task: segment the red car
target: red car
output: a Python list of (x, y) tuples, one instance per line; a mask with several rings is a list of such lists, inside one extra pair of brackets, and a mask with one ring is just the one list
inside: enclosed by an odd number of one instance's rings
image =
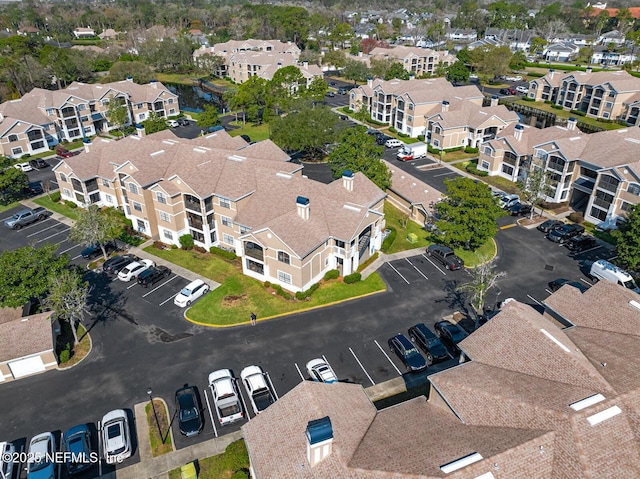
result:
[(69, 158), (75, 156), (75, 153), (71, 152), (65, 148), (60, 146), (56, 148), (56, 154), (59, 156), (63, 158)]
[(510, 95), (516, 95), (517, 93), (517, 91), (513, 88), (508, 88), (507, 91), (508, 91)]

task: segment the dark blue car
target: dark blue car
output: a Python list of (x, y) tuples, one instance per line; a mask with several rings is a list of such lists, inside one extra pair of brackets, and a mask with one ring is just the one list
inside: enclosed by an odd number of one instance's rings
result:
[(408, 330), (409, 337), (413, 343), (419, 346), (425, 354), (425, 358), (428, 365), (452, 358), (447, 349), (436, 335), (423, 323), (419, 323)]
[(64, 433), (64, 450), (68, 453), (65, 458), (67, 467), (69, 474), (75, 474), (89, 469), (93, 464), (92, 459), (91, 434), (87, 425), (83, 424), (72, 427)]
[(425, 359), (418, 350), (408, 338), (402, 334), (398, 334), (389, 340), (388, 343), (390, 350), (396, 354), (410, 372), (423, 370), (427, 367), (427, 363)]

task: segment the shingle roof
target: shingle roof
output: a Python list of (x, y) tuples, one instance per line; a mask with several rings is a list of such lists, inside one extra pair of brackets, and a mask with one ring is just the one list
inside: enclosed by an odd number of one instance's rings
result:
[(439, 103), (445, 100), (452, 102), (462, 100), (475, 99), (479, 99), (483, 97), (481, 91), (474, 85), (470, 85), (455, 87), (448, 81), (444, 78), (432, 78), (430, 79), (398, 80), (385, 81), (377, 79), (372, 81), (370, 85), (363, 85), (358, 87), (365, 96), (372, 96), (374, 92), (378, 90), (390, 95), (407, 96), (416, 104), (427, 103)]
[(505, 125), (509, 123), (516, 123), (520, 120), (518, 114), (514, 111), (510, 111), (503, 105), (499, 105), (487, 107), (464, 101), (458, 101), (449, 106), (449, 110), (436, 113), (428, 119), (431, 121), (437, 122), (442, 128), (447, 129), (458, 128), (468, 126), (474, 129), (478, 129), (486, 122), (494, 118), (501, 120)]
[(47, 351), (53, 350), (54, 347), (51, 318), (52, 312), (45, 312), (23, 318), (21, 317), (7, 321), (0, 321), (0, 362), (4, 362)]
[(386, 160), (382, 160), (391, 173), (391, 186), (390, 190), (400, 195), (412, 204), (420, 204), (424, 207), (426, 211), (430, 213), (432, 209), (431, 205), (442, 199), (443, 193), (430, 186), (413, 176), (398, 168)]

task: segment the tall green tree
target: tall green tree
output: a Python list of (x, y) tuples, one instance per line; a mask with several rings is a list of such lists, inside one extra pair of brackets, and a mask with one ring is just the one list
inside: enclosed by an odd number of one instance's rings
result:
[(401, 62), (393, 62), (383, 78), (386, 80), (392, 80), (394, 79), (407, 80), (410, 78), (410, 74), (404, 67)]
[(115, 126), (121, 133), (124, 137), (124, 131), (125, 127), (130, 121), (128, 108), (126, 105), (124, 98), (111, 96), (107, 110), (105, 114), (108, 120), (110, 125)]
[(0, 202), (5, 204), (9, 203), (15, 199), (19, 198), (24, 188), (27, 187), (29, 180), (27, 174), (22, 171), (11, 166), (8, 165), (4, 167), (0, 167)]
[(197, 126), (201, 127), (206, 129), (212, 126), (218, 125), (220, 123), (218, 110), (215, 106), (211, 105), (206, 105), (203, 112), (201, 112), (198, 118), (197, 122)]
[(533, 217), (535, 205), (549, 193), (549, 181), (548, 176), (544, 169), (539, 167), (535, 167), (529, 173), (525, 179), (519, 181), (518, 184), (522, 194), (527, 202), (529, 202), (532, 206), (530, 217), (531, 219)]
[(338, 178), (342, 176), (344, 170), (357, 171), (361, 172), (385, 192), (391, 185), (391, 173), (381, 160), (384, 148), (377, 144), (373, 136), (366, 133), (366, 126), (357, 126), (353, 128), (345, 129), (339, 139), (338, 145), (331, 152), (328, 159), (334, 178)]
[(92, 204), (87, 208), (78, 211), (78, 218), (70, 230), (69, 237), (72, 241), (86, 244), (99, 243), (105, 260), (107, 259), (107, 254), (105, 244), (116, 240), (120, 235), (124, 226), (124, 222), (120, 213), (112, 208), (108, 208), (101, 210), (96, 204)]
[(147, 120), (143, 121), (142, 124), (144, 126), (146, 134), (150, 134), (158, 132), (164, 130), (168, 129), (169, 127), (165, 118), (161, 116), (154, 112), (152, 112)]
[(13, 250), (7, 250), (0, 253), (0, 306), (13, 307), (20, 307), (33, 297), (40, 297), (49, 291), (50, 285), (49, 277), (58, 276), (69, 264), (68, 254), (58, 255), (56, 251), (58, 246), (54, 244), (46, 244), (42, 247), (26, 246)]
[(90, 288), (87, 282), (83, 281), (81, 275), (74, 269), (67, 268), (63, 270), (58, 274), (49, 278), (49, 292), (44, 302), (45, 307), (55, 312), (56, 318), (65, 319), (69, 322), (74, 338), (74, 343), (78, 345), (79, 341), (77, 333), (77, 323), (82, 321), (85, 313), (88, 309)]
[(345, 79), (353, 81), (355, 85), (359, 81), (363, 82), (366, 81), (369, 75), (369, 70), (366, 65), (362, 62), (355, 60), (350, 59), (346, 61), (346, 62), (344, 67), (342, 71), (342, 75)]
[(299, 95), (304, 94), (306, 87), (306, 81), (299, 68), (293, 65), (278, 69), (274, 74), (272, 78), (268, 83), (267, 88), (267, 92), (270, 99), (270, 103), (283, 111), (287, 111), (293, 99)]
[(319, 101), (323, 100), (327, 93), (329, 88), (327, 83), (321, 76), (315, 76), (312, 80), (302, 95), (315, 101)]
[(469, 70), (462, 62), (458, 60), (448, 67), (447, 72), (447, 76), (450, 81), (455, 82), (462, 83), (466, 83), (469, 79), (470, 74)]
[[(238, 111), (247, 112), (250, 121), (259, 121), (259, 111), (267, 106), (267, 80), (257, 76), (253, 76), (240, 85), (232, 96), (228, 99), (229, 107), (236, 112), (236, 120)], [(243, 113), (243, 120), (245, 118)]]
[(481, 46), (470, 51), (470, 61), (472, 65), (478, 72), (495, 77), (503, 75), (507, 73), (509, 69), (509, 64), (512, 54), (508, 47), (504, 46), (500, 47), (490, 46)]
[(627, 213), (626, 220), (618, 229), (611, 233), (617, 241), (616, 247), (619, 260), (634, 271), (640, 267), (640, 205), (633, 205)]
[(447, 195), (446, 199), (436, 204), (435, 208), (441, 219), (436, 224), (439, 230), (443, 232), (443, 242), (452, 247), (462, 247), (468, 250), (475, 250), (491, 238), (495, 236), (498, 230), (497, 219), (506, 214), (496, 202), (489, 187), (485, 184), (480, 182), (476, 183), (472, 179), (464, 177), (445, 180)]

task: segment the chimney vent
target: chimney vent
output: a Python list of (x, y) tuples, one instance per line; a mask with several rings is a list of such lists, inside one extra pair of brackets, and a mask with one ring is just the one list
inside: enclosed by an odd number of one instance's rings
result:
[(309, 421), (306, 429), (307, 447), (307, 459), (312, 468), (330, 455), (332, 451), (333, 432), (330, 418), (327, 416), (323, 418)]
[(497, 106), (498, 104), (499, 99), (498, 96), (494, 95), (491, 97), (491, 101), (490, 106), (493, 107)]
[(83, 141), (85, 152), (89, 153), (90, 152), (90, 148), (92, 144), (91, 140), (88, 138), (84, 138)]
[(550, 69), (549, 72), (549, 78), (552, 79), (553, 77), (555, 72), (554, 69)]
[(515, 126), (514, 137), (517, 141), (520, 141), (522, 138), (522, 133), (524, 129), (524, 128), (522, 125), (518, 124)]
[(309, 215), (310, 205), (309, 207), (310, 202), (308, 198), (299, 195), (296, 199), (297, 208), (297, 212), (300, 217), (305, 221), (309, 220)]
[(449, 109), (449, 101), (443, 100), (442, 103), (442, 112), (447, 112)]
[(342, 175), (343, 185), (347, 191), (353, 191), (353, 182), (354, 174), (352, 171), (348, 170), (344, 170)]
[(368, 76), (367, 82), (367, 86), (371, 88), (373, 87), (373, 78), (369, 77)]
[(587, 68), (586, 66), (586, 73), (592, 73), (592, 67), (588, 66)]
[(135, 126), (137, 135), (138, 137), (143, 138), (145, 135), (145, 128), (144, 126), (140, 124), (136, 124)]
[(577, 123), (577, 119), (574, 117), (570, 117), (567, 122), (567, 129), (570, 130), (575, 130)]
[(155, 80), (151, 80), (149, 84), (152, 88), (157, 89), (157, 81)]

